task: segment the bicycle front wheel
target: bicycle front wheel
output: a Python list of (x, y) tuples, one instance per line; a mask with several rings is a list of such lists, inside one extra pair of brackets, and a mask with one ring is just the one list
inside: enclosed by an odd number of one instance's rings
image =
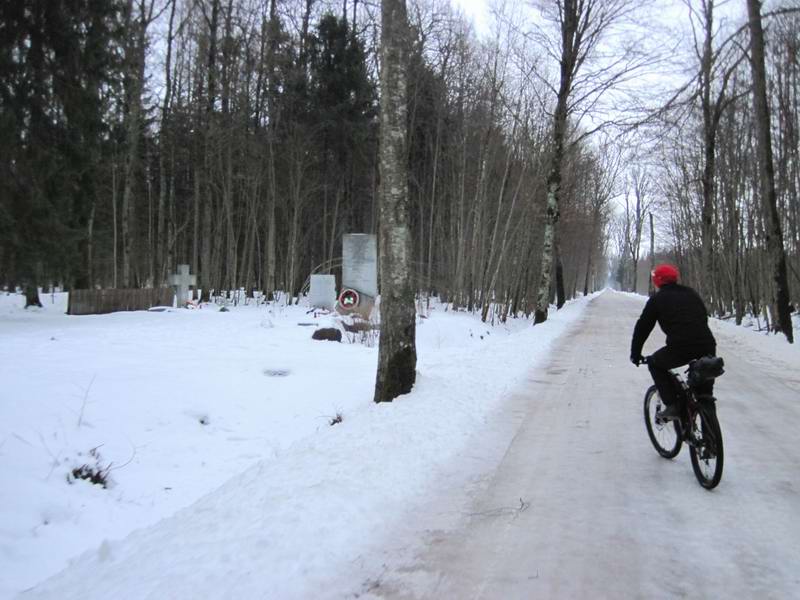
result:
[(716, 414), (715, 406), (712, 400), (700, 403), (691, 426), (696, 442), (690, 445), (690, 454), (693, 470), (700, 485), (707, 489), (712, 489), (718, 485), (722, 475), (724, 454), (721, 430)]
[(672, 459), (680, 452), (682, 441), (678, 428), (678, 421), (663, 421), (657, 418), (657, 413), (663, 410), (665, 406), (662, 401), (655, 385), (647, 390), (644, 400), (644, 418), (648, 434), (655, 449), (664, 458)]

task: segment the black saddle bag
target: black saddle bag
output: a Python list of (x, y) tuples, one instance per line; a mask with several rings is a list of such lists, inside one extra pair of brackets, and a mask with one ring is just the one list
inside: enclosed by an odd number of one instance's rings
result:
[(706, 356), (690, 362), (688, 373), (688, 382), (690, 386), (695, 387), (724, 374), (724, 361), (721, 357), (711, 356)]

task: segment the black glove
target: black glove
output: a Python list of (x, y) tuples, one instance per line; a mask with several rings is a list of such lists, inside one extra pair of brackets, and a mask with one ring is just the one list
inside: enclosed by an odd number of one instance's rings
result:
[(630, 359), (632, 363), (638, 367), (643, 361), (644, 359), (642, 355), (640, 354), (631, 354)]

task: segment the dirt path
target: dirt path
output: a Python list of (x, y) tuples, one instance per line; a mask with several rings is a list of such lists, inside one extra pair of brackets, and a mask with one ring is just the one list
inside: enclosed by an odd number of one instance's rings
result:
[[(673, 462), (660, 458), (651, 447), (642, 421), (641, 398), (650, 381), (646, 368), (634, 369), (627, 361), (630, 333), (642, 303), (621, 294), (605, 293), (590, 304), (580, 325), (556, 344), (550, 364), (531, 372), (528, 389), (511, 399), (508, 414), (525, 412), (501, 462), (455, 527), (430, 531), (424, 550), (411, 559), (388, 565), (367, 598), (548, 598), (783, 598), (800, 596), (800, 384), (798, 370), (748, 354), (734, 338), (718, 336), (720, 354), (726, 358), (727, 372), (717, 383), (718, 411), (725, 441), (726, 459), (722, 483), (713, 493), (702, 489), (694, 479), (686, 448)], [(645, 349), (652, 352), (664, 338), (658, 332)]]

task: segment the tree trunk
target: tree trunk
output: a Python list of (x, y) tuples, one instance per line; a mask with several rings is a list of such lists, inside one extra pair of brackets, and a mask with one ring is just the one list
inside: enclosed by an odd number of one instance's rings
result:
[(208, 182), (210, 170), (208, 164), (205, 170), (202, 188), (205, 190), (205, 194), (201, 195), (202, 203), (201, 207), (200, 260), (201, 267), (199, 279), (203, 289), (203, 300), (207, 302), (210, 298), (210, 292), (215, 283), (213, 279), (212, 256), (212, 205), (213, 199), (211, 195), (211, 184)]
[(24, 286), (25, 300), (26, 300), (25, 307), (26, 309), (31, 306), (43, 307), (39, 299), (38, 289), (35, 284), (28, 284)]
[(223, 185), (223, 204), (226, 228), (225, 233), (226, 240), (225, 255), (225, 267), (227, 284), (228, 289), (237, 289), (239, 286), (238, 276), (237, 251), (238, 241), (237, 236), (234, 230), (234, 207), (234, 202), (233, 197), (234, 193), (233, 166), (232, 151), (231, 149), (232, 141), (228, 141), (225, 153), (225, 181)]
[(269, 301), (273, 299), (276, 285), (276, 266), (277, 262), (276, 255), (276, 226), (275, 222), (276, 216), (276, 194), (274, 160), (274, 148), (270, 142), (269, 157), (269, 174), (270, 180), (267, 192), (267, 206), (265, 212), (267, 233), (266, 237), (264, 291), (266, 297)]
[(581, 42), (575, 37), (579, 27), (577, 3), (573, 0), (566, 0), (563, 4), (563, 19), (561, 31), (560, 82), (553, 122), (552, 152), (546, 186), (546, 204), (544, 237), (541, 261), (540, 281), (538, 286), (534, 325), (546, 321), (548, 312), (554, 246), (556, 230), (559, 217), (559, 203), (562, 179), (562, 164), (567, 127), (568, 111), (568, 103), (576, 68), (577, 52)]
[(433, 168), (431, 190), (431, 196), (429, 220), (428, 245), (427, 256), (427, 274), (425, 282), (429, 296), (433, 290), (433, 259), (434, 237), (435, 208), (437, 204), (437, 191), (440, 143), (440, 137), (442, 122), (441, 115), (437, 112), (436, 130), (434, 144)]
[(159, 139), (159, 192), (156, 231), (157, 238), (156, 243), (156, 278), (154, 285), (159, 286), (164, 282), (166, 271), (166, 252), (169, 243), (165, 225), (166, 221), (167, 201), (168, 190), (166, 170), (166, 155), (168, 147), (168, 131), (171, 94), (172, 48), (175, 15), (177, 0), (170, 0), (170, 13), (167, 37), (167, 49), (164, 73), (165, 77), (165, 90), (162, 106), (161, 123)]
[(269, 40), (267, 58), (267, 65), (269, 72), (267, 87), (267, 108), (268, 112), (267, 147), (267, 175), (268, 179), (267, 190), (267, 200), (265, 213), (266, 225), (265, 255), (263, 291), (267, 300), (273, 300), (276, 283), (277, 246), (276, 237), (276, 211), (277, 195), (275, 157), (275, 142), (277, 134), (277, 125), (278, 117), (275, 100), (278, 93), (278, 87), (274, 73), (274, 68), (278, 44), (278, 22), (276, 8), (276, 0), (270, 0)]
[(113, 259), (113, 287), (117, 289), (118, 283), (118, 245), (117, 204), (117, 187), (116, 174), (117, 170), (116, 159), (112, 163), (112, 187), (111, 192), (112, 214), (112, 225), (113, 233), (112, 237), (113, 249), (112, 253)]
[(465, 265), (467, 220), (466, 207), (466, 190), (467, 152), (466, 135), (461, 142), (461, 157), (459, 162), (458, 185), (459, 190), (458, 194), (457, 217), (455, 241), (455, 272), (454, 283), (456, 291), (454, 302), (459, 306), (463, 306), (466, 303), (463, 294), (465, 277), (464, 276)]
[(592, 220), (590, 236), (588, 247), (586, 269), (584, 284), (583, 295), (587, 296), (589, 292), (589, 285), (593, 263), (592, 261), (595, 249), (597, 232), (600, 224), (600, 217), (601, 211), (600, 206), (596, 204), (593, 208), (592, 215)]
[(134, 34), (126, 49), (126, 59), (129, 81), (126, 91), (128, 111), (125, 117), (126, 144), (127, 148), (124, 170), (124, 184), (121, 213), (123, 255), (122, 260), (122, 269), (123, 287), (132, 286), (131, 272), (132, 252), (132, 223), (135, 217), (135, 209), (133, 196), (140, 132), (140, 122), (142, 107), (141, 99), (144, 79), (146, 31), (147, 24), (144, 6), (140, 7), (139, 22), (133, 21), (133, 0), (128, 1), (129, 28)]
[(714, 225), (715, 167), (716, 125), (712, 117), (711, 93), (712, 63), (713, 16), (714, 0), (703, 1), (704, 25), (705, 33), (701, 69), (701, 98), (703, 117), (703, 129), (704, 161), (701, 185), (703, 198), (701, 215), (702, 231), (701, 267), (700, 290), (707, 306), (711, 308), (713, 300), (712, 290), (715, 273), (713, 251)]
[[(201, 177), (199, 168), (195, 168), (194, 174), (193, 201), (193, 219), (192, 252), (192, 263), (196, 271), (200, 272), (203, 268), (201, 261), (200, 236), (201, 224), (201, 208), (202, 204), (201, 185)], [(202, 289), (206, 289), (209, 286), (199, 277), (199, 284)], [(172, 263), (169, 268), (173, 268)]]
[(541, 271), (534, 316), (534, 325), (546, 321), (548, 312), (553, 258), (555, 232), (559, 216), (559, 200), (561, 181), (561, 162), (563, 154), (563, 147), (564, 131), (566, 127), (566, 95), (563, 104), (559, 100), (560, 112), (557, 108), (554, 137), (555, 147), (551, 161), (550, 172), (547, 179), (547, 188), (544, 237), (541, 264)]
[(93, 263), (94, 259), (94, 229), (96, 210), (96, 203), (93, 197), (90, 203), (90, 208), (87, 225), (87, 232), (85, 244), (86, 276), (86, 287), (89, 288), (93, 285), (95, 278)]
[[(331, 223), (331, 227), (330, 236), (328, 241), (329, 245), (327, 251), (327, 256), (325, 257), (328, 261), (332, 261), (335, 250), (336, 235), (339, 216), (339, 210), (342, 198), (344, 193), (342, 188), (344, 183), (340, 181), (335, 194), (335, 199)], [(328, 262), (328, 273), (330, 273), (330, 268), (331, 262)], [(326, 227), (323, 221), (323, 229)]]
[(556, 282), (555, 280), (556, 303), (557, 309), (561, 309), (566, 302), (563, 269), (563, 265), (561, 257), (561, 252), (560, 243), (557, 231), (554, 243), (554, 252), (555, 272)]
[(649, 214), (650, 238), (650, 273), (648, 276), (648, 295), (653, 295), (654, 291), (654, 287), (652, 279), (652, 273), (655, 268), (655, 256), (654, 237), (655, 239), (654, 230), (654, 223), (653, 214), (651, 211)]
[(381, 43), (382, 67), (380, 80), (381, 90), (380, 131), (380, 224), (379, 229), (381, 313), (381, 330), (379, 344), (379, 359), (374, 398), (375, 402), (391, 401), (398, 396), (412, 391), (416, 373), (415, 320), (414, 291), (412, 287), (411, 266), (412, 243), (409, 222), (406, 140), (407, 136), (406, 78), (408, 50), (408, 26), (405, 0), (382, 0), (382, 24)]
[(200, 246), (200, 257), (201, 267), (199, 271), (199, 280), (203, 290), (201, 300), (206, 301), (210, 299), (211, 288), (219, 289), (219, 282), (215, 280), (215, 273), (212, 248), (213, 197), (214, 193), (211, 178), (212, 153), (216, 140), (217, 129), (215, 125), (214, 113), (216, 98), (216, 82), (217, 34), (219, 22), (219, 0), (212, 0), (211, 17), (206, 17), (206, 23), (208, 27), (209, 44), (206, 64), (207, 88), (207, 93), (203, 137), (203, 156), (202, 203), (202, 216)]
[(790, 343), (794, 342), (789, 297), (786, 256), (780, 220), (778, 213), (771, 142), (771, 137), (764, 52), (765, 48), (761, 18), (761, 3), (757, 0), (747, 0), (750, 32), (750, 56), (753, 80), (755, 123), (758, 141), (758, 149), (760, 180), (760, 191), (765, 227), (767, 249), (771, 263), (774, 286), (774, 302), (777, 306), (777, 326)]

